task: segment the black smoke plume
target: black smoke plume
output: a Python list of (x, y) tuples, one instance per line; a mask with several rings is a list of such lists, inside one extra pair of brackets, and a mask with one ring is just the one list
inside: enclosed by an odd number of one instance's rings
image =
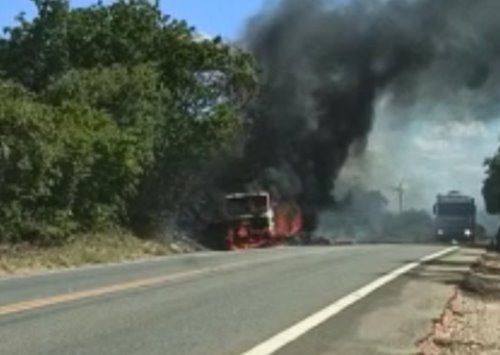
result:
[(336, 205), (333, 197), (334, 183), (350, 153), (363, 155), (373, 123), (375, 102), (382, 95), (390, 95), (393, 106), (409, 106), (420, 100), (431, 104), (435, 100), (451, 102), (466, 94), (478, 117), (486, 119), (497, 113), (500, 48), (500, 2), (496, 0), (427, 0), (357, 1), (283, 0), (268, 7), (249, 22), (243, 42), (255, 56), (260, 70), (262, 87), (258, 98), (248, 113), (249, 136), (242, 159), (225, 171), (224, 181), (227, 187), (256, 185), (271, 190), (277, 196), (298, 201), (312, 217), (321, 209)]
[[(239, 156), (233, 159), (222, 159), (214, 179), (215, 183), (208, 195), (200, 194), (198, 206), (210, 206), (206, 201), (225, 192), (258, 189), (268, 189), (275, 197), (299, 203), (309, 219), (307, 229), (315, 229), (318, 214), (325, 209), (342, 208), (342, 202), (334, 199), (334, 184), (348, 158), (354, 155), (364, 156), (373, 124), (376, 103), (383, 97), (386, 105), (396, 112), (401, 109), (401, 116), (395, 124), (406, 124), (405, 110), (415, 105), (439, 106), (459, 110), (465, 106), (475, 119), (488, 120), (498, 115), (500, 100), (500, 0), (282, 0), (276, 1), (250, 20), (242, 42), (254, 54), (260, 71), (261, 91), (246, 115), (247, 133)], [(217, 208), (205, 208), (204, 220), (210, 221)], [(399, 167), (387, 172), (388, 176), (405, 167)], [(195, 215), (204, 209), (196, 207)]]

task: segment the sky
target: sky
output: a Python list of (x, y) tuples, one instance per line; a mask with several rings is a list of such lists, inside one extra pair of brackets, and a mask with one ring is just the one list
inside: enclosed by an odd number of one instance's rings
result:
[[(263, 7), (265, 0), (161, 0), (160, 3), (164, 13), (169, 14), (176, 18), (187, 20), (190, 25), (195, 26), (198, 31), (205, 34), (214, 36), (219, 35), (228, 39), (236, 39), (241, 33), (248, 18), (255, 14)], [(34, 14), (34, 6), (30, 0), (0, 0), (0, 29), (12, 24), (15, 16), (21, 12), (25, 12), (28, 16)], [(86, 6), (95, 3), (97, 0), (70, 0), (71, 5), (75, 7)], [(109, 0), (104, 2), (112, 2)]]

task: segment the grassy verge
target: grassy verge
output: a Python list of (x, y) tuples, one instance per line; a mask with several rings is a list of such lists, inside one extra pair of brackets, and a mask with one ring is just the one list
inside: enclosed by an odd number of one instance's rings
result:
[(75, 267), (85, 265), (133, 260), (155, 256), (167, 255), (173, 253), (174, 249), (166, 244), (158, 242), (141, 240), (129, 234), (117, 232), (113, 234), (97, 234), (80, 236), (61, 246), (53, 247), (37, 247), (28, 244), (12, 245), (0, 245), (0, 274), (8, 274), (33, 271)]

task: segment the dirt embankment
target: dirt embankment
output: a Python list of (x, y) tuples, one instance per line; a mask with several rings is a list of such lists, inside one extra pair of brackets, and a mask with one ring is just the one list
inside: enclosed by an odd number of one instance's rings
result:
[(435, 320), (432, 333), (419, 344), (422, 354), (429, 355), (477, 355), (481, 354), (490, 355), (500, 355), (500, 254), (494, 253), (486, 253), (473, 266), (460, 287), (456, 289), (446, 306), (440, 318)]

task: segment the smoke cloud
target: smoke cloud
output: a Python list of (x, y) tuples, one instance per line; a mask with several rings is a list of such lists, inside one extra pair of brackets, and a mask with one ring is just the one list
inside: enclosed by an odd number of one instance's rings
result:
[[(250, 134), (241, 162), (230, 170), (232, 184), (264, 186), (281, 198), (297, 201), (310, 216), (312, 228), (319, 211), (339, 205), (334, 184), (348, 183), (353, 176), (383, 190), (400, 181), (404, 174), (417, 174), (427, 151), (431, 159), (434, 150), (446, 151), (448, 143), (446, 133), (450, 130), (466, 136), (470, 129), (486, 129), (498, 117), (500, 101), (500, 22), (496, 16), (500, 11), (500, 3), (496, 0), (343, 0), (283, 0), (275, 2), (249, 21), (243, 41), (257, 59), (263, 83), (259, 97), (248, 114)], [(413, 191), (430, 191), (429, 185), (445, 178), (446, 174), (430, 179), (412, 179)], [(420, 192), (414, 192), (415, 205), (430, 203)], [(473, 162), (479, 170), (484, 156), (477, 156)], [(425, 165), (428, 169), (439, 168), (439, 163)], [(436, 185), (434, 195), (446, 184)], [(419, 149), (424, 155), (416, 155), (412, 149)], [(442, 141), (434, 141), (432, 137), (440, 135)]]

